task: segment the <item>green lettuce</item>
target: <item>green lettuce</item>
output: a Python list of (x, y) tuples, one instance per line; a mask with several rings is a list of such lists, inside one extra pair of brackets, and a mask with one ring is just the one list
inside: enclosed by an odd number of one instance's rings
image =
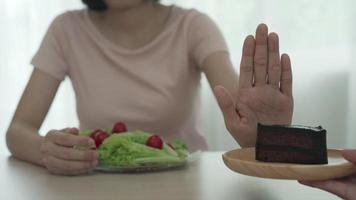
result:
[(151, 134), (141, 131), (135, 131), (133, 132), (129, 132), (122, 134), (114, 134), (105, 140), (98, 150), (99, 154), (99, 163), (106, 166), (130, 166), (130, 167), (147, 165), (172, 164), (176, 164), (185, 162), (186, 156), (181, 155), (170, 147), (165, 142), (162, 150), (150, 147), (145, 145), (148, 138)]
[(91, 130), (85, 130), (79, 133), (80, 136), (85, 136), (90, 137), (90, 135), (91, 135), (93, 131)]
[(173, 146), (179, 157), (184, 158), (186, 158), (189, 154), (188, 148), (186, 144), (182, 140), (178, 139), (176, 140), (174, 140), (172, 146), (173, 144)]

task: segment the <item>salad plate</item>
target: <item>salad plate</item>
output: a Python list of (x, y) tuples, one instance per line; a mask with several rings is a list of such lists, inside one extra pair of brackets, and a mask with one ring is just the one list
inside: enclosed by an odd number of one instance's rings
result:
[(125, 124), (121, 122), (117, 122), (112, 129), (103, 129), (87, 130), (80, 133), (80, 135), (90, 137), (94, 140), (99, 157), (98, 158), (99, 163), (96, 169), (97, 171), (125, 173), (144, 172), (159, 171), (173, 169), (182, 168), (199, 157), (200, 152), (190, 153), (187, 144), (182, 140), (176, 139), (169, 142), (164, 140), (162, 137), (156, 134), (140, 130), (128, 131)]
[(132, 173), (147, 172), (162, 171), (174, 169), (177, 169), (185, 167), (187, 164), (187, 162), (181, 162), (183, 163), (169, 164), (150, 164), (138, 166), (106, 166), (100, 165), (97, 167), (96, 168), (97, 171), (107, 172), (126, 173)]
[(173, 163), (167, 163), (157, 164), (151, 163), (143, 164), (139, 166), (110, 166), (100, 165), (96, 167), (97, 171), (113, 173), (132, 173), (149, 172), (164, 171), (168, 170), (183, 169), (187, 167), (189, 163), (192, 163), (196, 161), (200, 158), (201, 152), (200, 150), (196, 151), (196, 152), (189, 154), (187, 158), (181, 162)]

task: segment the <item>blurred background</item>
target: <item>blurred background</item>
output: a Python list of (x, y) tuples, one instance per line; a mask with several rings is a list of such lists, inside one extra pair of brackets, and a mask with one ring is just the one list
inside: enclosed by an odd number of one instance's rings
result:
[[(335, 148), (356, 148), (356, 129), (352, 125), (356, 123), (356, 28), (355, 24), (356, 14), (356, 2), (352, 0), (341, 0), (337, 1), (327, 0), (301, 0), (295, 1), (271, 0), (164, 0), (164, 4), (176, 4), (183, 7), (197, 9), (209, 15), (218, 25), (222, 31), (229, 46), (234, 65), (238, 71), (243, 40), (246, 35), (253, 34), (257, 25), (262, 22), (268, 24), (271, 30), (280, 34), (281, 52), (288, 52), (292, 59), (294, 78), (294, 86), (295, 108), (293, 123), (314, 126), (322, 125), (328, 132), (328, 146)], [(31, 73), (32, 67), (29, 63), (37, 49), (49, 25), (55, 16), (67, 10), (82, 9), (83, 5), (80, 0), (37, 0), (33, 1), (25, 0), (0, 0), (0, 132), (1, 136), (0, 145), (0, 152), (7, 152), (5, 141), (5, 134), (20, 97)], [(202, 91), (200, 118), (200, 123), (210, 146), (210, 150), (226, 150), (239, 147), (226, 131), (221, 114), (205, 78), (202, 83)], [(75, 109), (74, 94), (69, 80), (65, 80), (61, 86), (47, 118), (41, 129), (41, 133), (45, 133), (50, 129), (78, 125)]]

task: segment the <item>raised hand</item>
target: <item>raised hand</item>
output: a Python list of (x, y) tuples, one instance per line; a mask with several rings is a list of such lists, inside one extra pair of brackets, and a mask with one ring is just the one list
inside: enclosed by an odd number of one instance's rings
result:
[[(299, 182), (305, 185), (317, 188), (327, 191), (336, 195), (343, 199), (348, 200), (356, 200), (356, 174), (350, 176), (339, 179), (322, 181), (301, 181)], [(356, 165), (356, 150), (347, 150), (343, 151), (343, 156), (348, 160)]]
[(240, 66), (240, 73), (238, 93), (237, 99), (234, 99), (228, 91), (220, 86), (214, 87), (214, 91), (224, 115), (226, 125), (231, 134), (239, 143), (242, 147), (254, 146), (255, 144), (257, 129), (257, 123), (268, 124), (291, 124), (293, 112), (292, 79), (291, 63), (288, 55), (284, 54), (280, 57), (279, 50), (279, 41), (277, 33), (268, 33), (268, 26), (261, 24), (257, 27), (256, 34), (256, 38), (249, 36), (245, 39), (242, 58)]
[(88, 137), (78, 136), (78, 130), (74, 128), (70, 129), (69, 128), (58, 131), (54, 130), (50, 131), (45, 137), (40, 147), (42, 155), (42, 161), (43, 165), (47, 168), (50, 173), (61, 175), (75, 175), (86, 174), (92, 171), (96, 167), (97, 163), (97, 152), (88, 148), (81, 150), (73, 148), (77, 146), (84, 147), (84, 146), (91, 147), (95, 147), (94, 141)]
[(279, 48), (279, 43), (278, 36), (275, 32), (268, 35), (268, 29), (266, 25), (262, 24), (258, 26), (256, 33), (256, 40), (251, 36), (247, 36), (244, 46), (244, 52), (241, 63), (238, 98), (239, 101), (247, 105), (252, 109), (260, 123), (269, 124), (290, 124), (292, 120), (293, 108), (292, 85), (292, 79), (291, 66), (289, 57), (285, 53), (280, 59)]

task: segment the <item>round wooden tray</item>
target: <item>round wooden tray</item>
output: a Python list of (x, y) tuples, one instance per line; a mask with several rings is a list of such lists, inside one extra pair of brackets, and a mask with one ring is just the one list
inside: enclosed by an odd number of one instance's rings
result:
[(223, 159), (226, 165), (232, 170), (239, 173), (246, 175), (264, 178), (282, 179), (297, 180), (322, 180), (338, 178), (352, 174), (356, 172), (356, 166), (348, 161), (342, 157), (340, 150), (330, 149), (328, 151), (328, 164), (320, 165), (289, 164), (285, 163), (280, 163), (262, 162), (255, 160), (255, 148), (244, 148), (230, 151), (223, 154)]

